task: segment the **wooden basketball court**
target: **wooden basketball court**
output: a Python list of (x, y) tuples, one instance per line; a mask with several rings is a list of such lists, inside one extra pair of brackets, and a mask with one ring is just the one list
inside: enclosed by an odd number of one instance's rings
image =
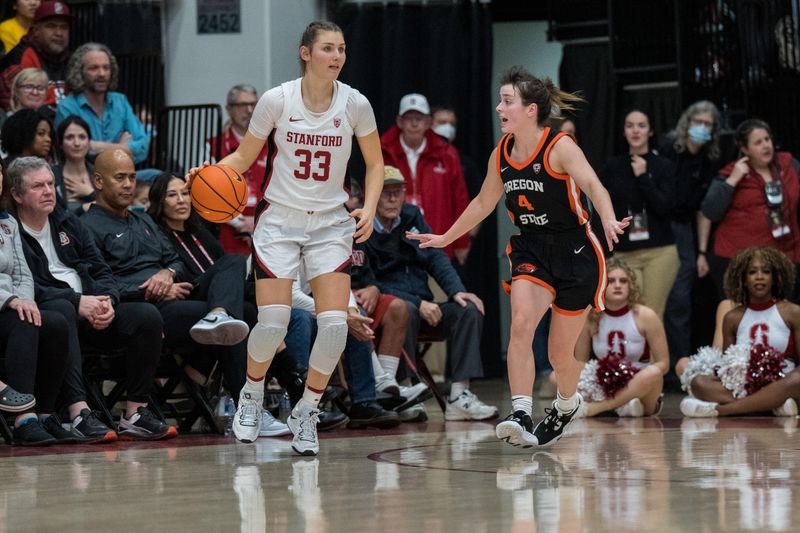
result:
[[(521, 531), (798, 531), (800, 445), (797, 418), (683, 419), (677, 409), (679, 397), (671, 395), (660, 418), (640, 419), (604, 418), (578, 421), (571, 435), (545, 450), (520, 450), (495, 440), (492, 423), (445, 422), (432, 401), (427, 404), (430, 421), (424, 424), (406, 424), (389, 431), (339, 431), (322, 434), (320, 456), (304, 459), (292, 453), (288, 438), (263, 438), (249, 446), (224, 437), (187, 435), (168, 442), (70, 446), (30, 449), (0, 445), (0, 532), (39, 531), (151, 531), (390, 532), (445, 531), (474, 532)], [(509, 407), (505, 384), (498, 380), (479, 383), (475, 390), (487, 402)]]

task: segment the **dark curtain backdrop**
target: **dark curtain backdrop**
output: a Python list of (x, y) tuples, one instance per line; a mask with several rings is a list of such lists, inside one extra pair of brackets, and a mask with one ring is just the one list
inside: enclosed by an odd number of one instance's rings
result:
[[(384, 132), (395, 122), (400, 98), (411, 91), (425, 94), (431, 105), (444, 104), (454, 107), (459, 118), (456, 146), (475, 160), (479, 168), (483, 168), (493, 148), (492, 117), (493, 107), (491, 91), (492, 31), (490, 12), (487, 4), (461, 0), (448, 5), (341, 4), (331, 18), (343, 28), (347, 45), (347, 61), (340, 78), (366, 95), (374, 108), (380, 132)], [(501, 376), (504, 370), (500, 354), (497, 242), (496, 218), (493, 214), (483, 224), (479, 233), (473, 241), (466, 274), (468, 288), (482, 298), (487, 307), (482, 347), (486, 376)], [(363, 165), (354, 157), (353, 178), (363, 181)], [(467, 184), (472, 191), (478, 187), (474, 184)]]
[(580, 105), (574, 116), (578, 141), (588, 160), (595, 170), (600, 170), (609, 156), (614, 152), (614, 132), (619, 131), (621, 136), (621, 127), (617, 127), (614, 88), (611, 70), (609, 47), (605, 42), (597, 44), (568, 44), (564, 46), (559, 75), (561, 89), (571, 92), (580, 92), (587, 102)]

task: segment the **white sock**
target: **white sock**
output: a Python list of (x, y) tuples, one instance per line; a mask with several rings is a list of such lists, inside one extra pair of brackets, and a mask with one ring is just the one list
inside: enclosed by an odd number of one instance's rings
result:
[(264, 393), (265, 379), (264, 377), (258, 380), (254, 380), (247, 374), (246, 382), (243, 387), (244, 391), (251, 394), (251, 396), (262, 397)]
[(528, 416), (532, 416), (532, 396), (519, 395), (515, 395), (511, 397), (512, 401), (512, 409), (514, 412), (519, 411), (525, 412)]
[(309, 406), (313, 409), (317, 409), (322, 396), (324, 392), (324, 389), (321, 391), (312, 390), (307, 384), (301, 399), (298, 403), (303, 402)]
[(385, 372), (379, 360), (379, 357), (373, 349), (371, 356), (372, 356), (372, 360), (373, 372), (376, 377), (383, 375)]
[(380, 364), (386, 374), (387, 372), (391, 377), (395, 377), (399, 364), (400, 359), (399, 356), (387, 355), (382, 354), (377, 356), (379, 360)]
[(449, 397), (450, 401), (453, 401), (459, 397), (464, 391), (468, 389), (469, 381), (454, 381), (451, 386), (450, 394)]
[(556, 401), (554, 402), (556, 407), (560, 412), (564, 413), (568, 413), (575, 409), (578, 405), (578, 396), (577, 392), (569, 398), (564, 398), (559, 391), (557, 395)]

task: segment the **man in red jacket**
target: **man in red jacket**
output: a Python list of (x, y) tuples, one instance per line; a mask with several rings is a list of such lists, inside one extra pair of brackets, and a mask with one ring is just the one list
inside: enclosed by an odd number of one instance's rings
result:
[[(469, 199), (457, 149), (431, 129), (430, 108), (426, 98), (421, 94), (411, 93), (401, 99), (396, 124), (381, 136), (384, 164), (397, 167), (403, 175), (408, 177), (406, 202), (418, 206), (422, 211), (433, 232), (445, 232), (467, 207)], [(470, 237), (466, 234), (444, 249), (450, 259), (454, 258), (462, 265), (466, 260), (470, 245)]]
[(34, 22), (29, 31), (21, 40), (0, 62), (0, 106), (4, 109), (9, 110), (12, 84), (15, 76), (24, 68), (35, 68), (44, 70), (48, 74), (49, 84), (46, 103), (54, 109), (56, 105), (65, 95), (65, 80), (66, 68), (69, 57), (69, 36), (71, 17), (68, 5), (59, 1), (43, 1), (37, 9), (34, 16)]

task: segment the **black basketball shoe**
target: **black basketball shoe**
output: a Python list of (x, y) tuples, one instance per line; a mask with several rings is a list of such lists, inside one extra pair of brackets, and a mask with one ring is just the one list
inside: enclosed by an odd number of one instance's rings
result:
[(578, 405), (571, 411), (567, 412), (563, 412), (558, 409), (554, 400), (553, 407), (545, 410), (545, 418), (539, 422), (533, 432), (533, 436), (536, 444), (543, 447), (551, 445), (560, 439), (564, 434), (569, 424), (575, 419), (584, 417), (586, 408), (582, 398), (578, 395)]
[(533, 434), (533, 424), (530, 415), (521, 410), (514, 412), (496, 426), (496, 436), (510, 445), (525, 448), (529, 448), (537, 444), (537, 442)]

